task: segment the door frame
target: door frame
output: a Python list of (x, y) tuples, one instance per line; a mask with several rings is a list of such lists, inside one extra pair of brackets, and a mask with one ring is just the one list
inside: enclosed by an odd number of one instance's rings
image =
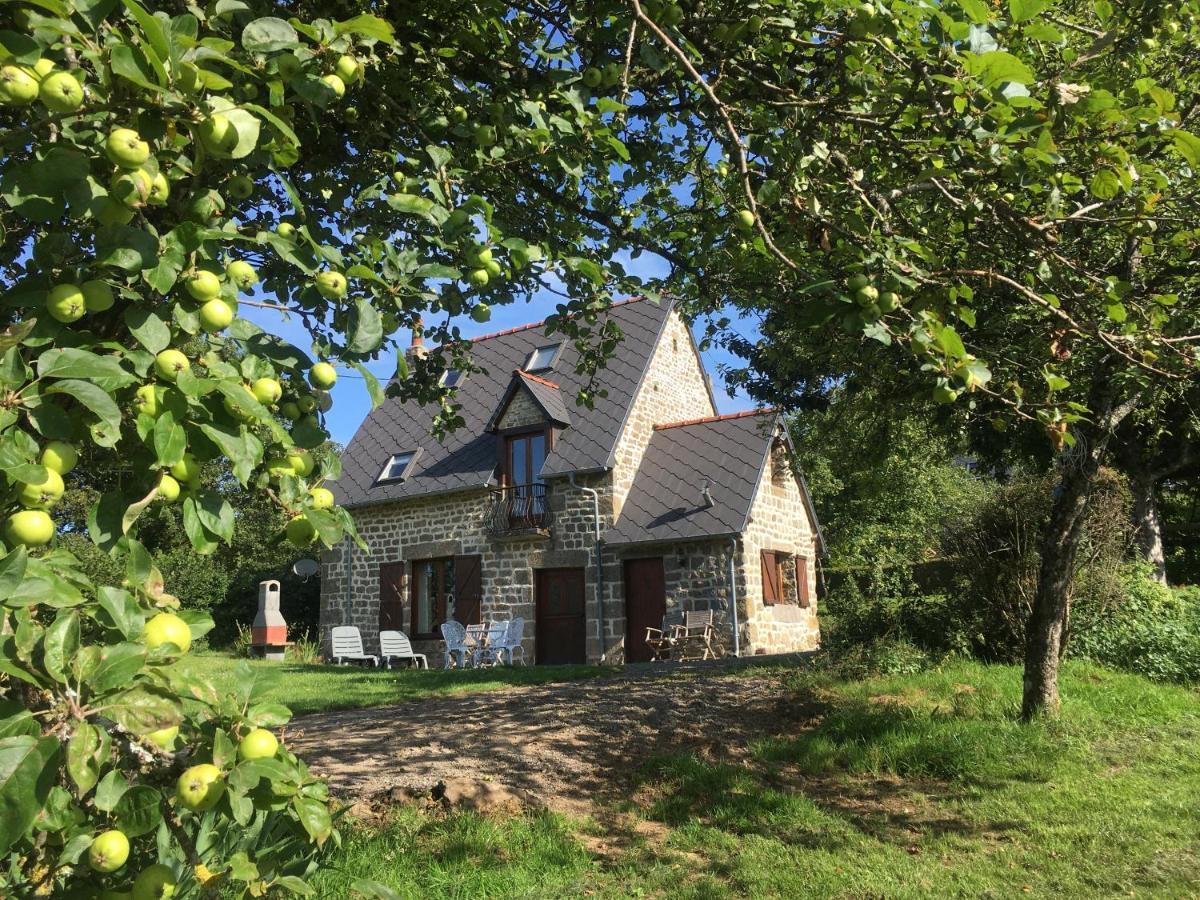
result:
[[(632, 618), (630, 614), (630, 584), (629, 569), (631, 564), (643, 563), (657, 561), (662, 583), (661, 600), (664, 616), (666, 611), (666, 586), (665, 557), (661, 555), (653, 556), (627, 558), (622, 561), (622, 584), (624, 596), (625, 630), (625, 661), (629, 662), (629, 651), (631, 646), (643, 647), (645, 634), (635, 635), (631, 633)], [(661, 623), (661, 619), (649, 627), (659, 627)]]
[(540, 613), (540, 599), (543, 593), (544, 578), (549, 575), (560, 577), (569, 574), (577, 577), (582, 611), (580, 622), (578, 662), (565, 664), (587, 664), (587, 614), (586, 571), (585, 567), (550, 567), (533, 569), (534, 583), (533, 587), (535, 640), (535, 664), (543, 664), (541, 649), (544, 645), (543, 640), (542, 617)]

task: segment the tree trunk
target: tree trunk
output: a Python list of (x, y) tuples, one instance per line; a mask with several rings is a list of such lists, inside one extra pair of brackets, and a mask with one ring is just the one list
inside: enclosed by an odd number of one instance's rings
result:
[(1142, 473), (1130, 477), (1130, 488), (1133, 496), (1135, 533), (1135, 544), (1140, 556), (1151, 568), (1151, 577), (1163, 585), (1167, 585), (1165, 558), (1162, 535), (1162, 524), (1158, 506), (1155, 481), (1152, 475)]
[(1049, 520), (1041, 539), (1041, 559), (1037, 587), (1027, 628), (1023, 686), (1022, 719), (1028, 721), (1043, 715), (1055, 715), (1059, 708), (1058, 673), (1075, 564), (1083, 536), (1083, 528), (1094, 482), (1113, 430), (1137, 406), (1136, 396), (1114, 407), (1109, 378), (1099, 375), (1090, 407), (1095, 417), (1093, 427), (1079, 430), (1077, 447), (1066, 459)]

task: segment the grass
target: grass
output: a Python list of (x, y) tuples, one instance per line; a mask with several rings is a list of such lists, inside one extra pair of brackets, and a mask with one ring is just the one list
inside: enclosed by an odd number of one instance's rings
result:
[[(638, 773), (638, 787), (627, 802), (592, 821), (574, 821), (543, 813), (496, 821), (461, 812), (447, 816), (399, 806), (382, 826), (348, 826), (345, 843), (318, 878), (322, 897), (347, 897), (358, 877), (379, 881), (405, 897), (707, 897), (1184, 896), (1200, 894), (1200, 699), (1196, 692), (1074, 662), (1064, 669), (1062, 719), (1027, 726), (1016, 723), (1021, 673), (1012, 668), (956, 660), (930, 672), (853, 680), (798, 670), (788, 676), (797, 707), (812, 714), (813, 724), (782, 738), (760, 740), (746, 754), (722, 761), (680, 754), (653, 760)], [(433, 691), (482, 689), (493, 679), (519, 677), (507, 672), (428, 684)], [(344, 676), (375, 680), (371, 672)]]
[(240, 677), (236, 670), (239, 662), (249, 666), (253, 677), (275, 682), (259, 700), (287, 704), (296, 715), (318, 712), (382, 706), (430, 697), (601, 677), (611, 673), (611, 669), (586, 666), (530, 666), (467, 670), (383, 670), (349, 666), (311, 665), (240, 659), (226, 653), (210, 651), (192, 655), (187, 661), (198, 673), (212, 680), (219, 691), (232, 692)]

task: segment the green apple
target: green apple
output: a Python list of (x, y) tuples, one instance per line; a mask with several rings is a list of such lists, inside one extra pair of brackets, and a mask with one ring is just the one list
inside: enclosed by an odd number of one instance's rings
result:
[(128, 838), (122, 831), (116, 829), (103, 832), (95, 837), (89, 848), (88, 855), (89, 866), (95, 871), (102, 873), (112, 873), (123, 867), (129, 856), (130, 846)]
[(879, 292), (877, 288), (872, 285), (867, 285), (855, 291), (854, 298), (859, 305), (864, 307), (872, 305), (879, 298)]
[(234, 260), (226, 266), (226, 276), (242, 291), (248, 291), (258, 280), (258, 273), (251, 264), (243, 260)]
[(190, 370), (190, 363), (185, 355), (180, 350), (169, 348), (158, 353), (155, 358), (155, 369), (158, 376), (167, 381), (174, 382), (179, 374)]
[(78, 462), (78, 452), (74, 446), (63, 441), (54, 440), (48, 443), (41, 454), (40, 459), (41, 464), (61, 476), (72, 470)]
[(286, 457), (274, 457), (266, 460), (266, 464), (268, 475), (273, 479), (296, 476), (296, 472), (290, 460)]
[(287, 539), (296, 547), (303, 548), (310, 546), (317, 539), (317, 531), (311, 522), (305, 515), (301, 514), (294, 517), (290, 520), (286, 528)]
[(177, 885), (177, 879), (172, 869), (163, 864), (154, 864), (141, 871), (133, 883), (131, 894), (132, 900), (166, 900), (175, 896)]
[(177, 479), (182, 482), (193, 482), (199, 478), (201, 470), (200, 464), (191, 453), (185, 453), (181, 459), (170, 467), (170, 473)]
[(251, 196), (254, 190), (254, 183), (252, 179), (244, 174), (236, 174), (228, 181), (226, 192), (235, 199), (243, 200)]
[(846, 286), (848, 291), (855, 292), (871, 285), (871, 281), (869, 276), (862, 274), (857, 274), (847, 279)]
[(147, 199), (148, 203), (155, 206), (165, 206), (170, 192), (170, 186), (166, 176), (160, 172), (153, 176), (151, 182), (149, 195)]
[(156, 418), (163, 410), (160, 394), (162, 389), (152, 384), (140, 386), (135, 393), (134, 408), (137, 413), (144, 413)]
[(46, 303), (47, 310), (51, 316), (59, 322), (70, 323), (78, 320), (84, 316), (87, 311), (85, 297), (80, 286), (72, 284), (60, 284), (52, 288), (47, 294)]
[(10, 547), (19, 544), (30, 546), (41, 546), (50, 542), (56, 532), (52, 518), (43, 510), (22, 510), (8, 517), (5, 521), (3, 530), (5, 538)]
[(254, 728), (239, 742), (238, 755), (241, 760), (253, 760), (274, 757), (279, 747), (279, 742), (273, 733), (268, 730), (260, 728)]
[(897, 293), (890, 291), (885, 291), (880, 294), (878, 300), (878, 305), (883, 312), (891, 312), (898, 308), (900, 304), (900, 298)]
[(472, 265), (479, 267), (484, 267), (488, 263), (494, 260), (493, 251), (487, 246), (474, 249), (468, 255), (468, 259)]
[(221, 771), (214, 765), (205, 763), (193, 766), (184, 771), (177, 781), (176, 790), (179, 803), (191, 811), (201, 812), (209, 810), (219, 801), (225, 790), (225, 785)]
[(142, 139), (136, 131), (126, 128), (118, 128), (109, 133), (105, 143), (105, 152), (111, 162), (123, 169), (135, 170), (139, 168), (146, 162), (150, 155), (150, 145)]
[(54, 61), (46, 58), (39, 58), (29, 69), (29, 73), (39, 82), (56, 69), (56, 65)]
[(455, 124), (463, 124), (469, 119), (469, 113), (462, 105), (456, 105), (451, 110), (448, 116), (449, 120)]
[(178, 480), (168, 474), (163, 474), (158, 484), (158, 495), (168, 502), (173, 503), (179, 498), (181, 491), (181, 487)]
[(301, 477), (309, 475), (313, 470), (314, 466), (314, 462), (309, 452), (301, 448), (293, 448), (288, 453), (286, 458), (288, 464), (296, 475)]
[(179, 726), (171, 726), (146, 734), (144, 737), (153, 744), (166, 751), (172, 750), (180, 731)]
[(485, 268), (478, 268), (470, 271), (467, 276), (467, 281), (472, 287), (481, 288), (487, 285), (490, 279), (489, 271)]
[(490, 308), (488, 304), (484, 303), (478, 303), (471, 311), (471, 316), (473, 320), (479, 323), (485, 323), (489, 321), (491, 317)]
[(603, 82), (605, 86), (614, 86), (620, 82), (624, 72), (624, 67), (622, 63), (613, 62), (606, 65), (603, 70)]
[(756, 221), (754, 214), (748, 209), (742, 209), (737, 212), (736, 217), (736, 224), (739, 229), (744, 231), (748, 231), (754, 228)]
[[(243, 422), (250, 422), (254, 417), (254, 413), (233, 402), (227, 395), (223, 401), (223, 406), (228, 413), (235, 418)], [(243, 383), (241, 387), (248, 399), (258, 401), (250, 386)]]
[(297, 402), (293, 401), (285, 401), (279, 405), (279, 411), (282, 416), (292, 421), (298, 419), (302, 414)]
[(53, 112), (64, 114), (76, 111), (84, 104), (84, 93), (81, 83), (71, 73), (63, 71), (50, 75), (41, 82), (39, 89), (39, 99), (46, 108)]
[(490, 259), (484, 263), (483, 267), (488, 273), (490, 278), (499, 278), (502, 273), (501, 265), (496, 261)]
[(226, 328), (233, 321), (234, 313), (230, 305), (220, 298), (213, 298), (202, 305), (199, 311), (199, 317), (202, 329), (209, 333), (216, 333)]
[(309, 373), (309, 381), (311, 385), (319, 390), (331, 390), (337, 380), (337, 371), (330, 363), (322, 361), (313, 365)]
[(322, 83), (329, 87), (338, 100), (343, 97), (346, 90), (346, 86), (342, 78), (335, 74), (327, 74), (320, 79)]
[(342, 81), (344, 85), (351, 85), (357, 82), (362, 72), (362, 67), (358, 60), (351, 56), (347, 55), (342, 55), (337, 61), (335, 68), (335, 73)]
[(317, 407), (317, 403), (315, 397), (308, 395), (304, 395), (297, 400), (297, 405), (302, 415), (313, 413)]
[(327, 299), (334, 300), (343, 298), (347, 291), (347, 283), (345, 278), (340, 272), (332, 271), (326, 271), (318, 274), (315, 279), (315, 286), (319, 293)]
[(582, 74), (582, 80), (586, 87), (593, 89), (599, 87), (603, 80), (603, 73), (599, 68), (593, 67), (587, 67)]
[(195, 197), (189, 202), (188, 215), (191, 220), (201, 224), (209, 224), (213, 219), (221, 217), (224, 213), (223, 198), (210, 191)]
[(237, 146), (239, 138), (236, 128), (226, 116), (220, 113), (215, 113), (200, 123), (196, 130), (198, 139), (206, 150), (213, 156), (227, 156)]
[(296, 230), (294, 225), (288, 222), (282, 222), (276, 227), (275, 231), (278, 236), (288, 239), (294, 238)]
[(109, 196), (127, 207), (135, 209), (144, 205), (148, 200), (151, 192), (153, 177), (143, 169), (121, 172), (111, 180), (109, 191)]
[(17, 66), (7, 65), (0, 68), (0, 100), (7, 104), (14, 105), (22, 105), (30, 103), (38, 96), (38, 82), (29, 72)]
[(312, 508), (319, 510), (324, 510), (331, 509), (335, 503), (335, 499), (333, 494), (329, 489), (322, 487), (314, 487), (309, 490)]
[(101, 312), (109, 309), (115, 304), (115, 295), (111, 287), (106, 282), (96, 279), (85, 281), (80, 287), (86, 307), (88, 312)]
[(192, 298), (198, 301), (206, 301), (218, 296), (221, 289), (220, 278), (214, 273), (207, 270), (197, 270), (188, 277), (185, 283), (185, 288)]
[(62, 497), (65, 487), (62, 477), (58, 472), (50, 468), (45, 468), (46, 476), (42, 481), (22, 483), (18, 493), (18, 498), (22, 505), (29, 508), (47, 509), (53, 506)]
[(143, 635), (145, 645), (150, 650), (169, 644), (177, 648), (179, 653), (186, 653), (191, 643), (191, 630), (185, 621), (173, 613), (164, 612), (156, 615), (145, 623)]
[(282, 386), (278, 380), (268, 377), (264, 377), (255, 380), (251, 387), (252, 393), (259, 402), (265, 405), (271, 405), (277, 403), (282, 396)]
[(473, 136), (475, 143), (481, 147), (487, 147), (493, 145), (496, 141), (497, 136), (495, 127), (488, 125), (479, 125), (474, 129)]

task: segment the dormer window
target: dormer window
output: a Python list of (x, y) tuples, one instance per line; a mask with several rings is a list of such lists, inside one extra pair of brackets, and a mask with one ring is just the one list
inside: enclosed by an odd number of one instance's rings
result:
[(564, 344), (560, 344), (550, 345), (537, 348), (529, 356), (523, 368), (528, 372), (537, 372), (550, 370), (555, 366)]
[(379, 483), (402, 482), (407, 478), (418, 451), (407, 451), (392, 455), (384, 466), (377, 480)]
[(464, 378), (463, 373), (457, 369), (448, 369), (443, 374), (441, 380), (441, 385), (449, 389), (457, 388), (462, 382)]

